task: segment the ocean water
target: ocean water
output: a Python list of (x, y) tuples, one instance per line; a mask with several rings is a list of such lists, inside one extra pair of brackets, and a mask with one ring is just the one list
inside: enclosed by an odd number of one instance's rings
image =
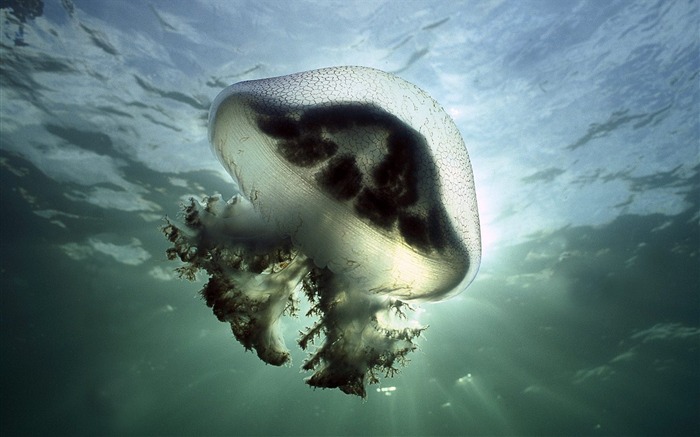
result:
[[(1, 0), (0, 17), (0, 435), (700, 435), (700, 18), (698, 1), (237, 1)], [(283, 329), (294, 362), (285, 368), (266, 365), (235, 341), (228, 326), (217, 321), (197, 293), (206, 279), (179, 280), (165, 254), (168, 243), (159, 230), (165, 216), (177, 217), (181, 202), (217, 192), (233, 196), (235, 187), (207, 143), (207, 113), (213, 98), (228, 84), (336, 65), (362, 65), (392, 72), (428, 91), (453, 117), (467, 144), (474, 172), (482, 226), (483, 260), (475, 282), (453, 300), (422, 305), (417, 317), (428, 327), (400, 373), (369, 386), (366, 400), (334, 390), (311, 389), (299, 367), (305, 356), (294, 341), (309, 320), (284, 320)]]

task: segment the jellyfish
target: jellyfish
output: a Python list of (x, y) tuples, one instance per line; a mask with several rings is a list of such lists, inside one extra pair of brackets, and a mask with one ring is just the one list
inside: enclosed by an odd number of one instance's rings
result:
[(348, 394), (366, 397), (366, 385), (394, 375), (417, 347), (416, 340), (426, 328), (413, 317), (413, 309), (420, 303), (445, 300), (464, 290), (475, 277), (481, 258), (480, 230), (473, 176), (468, 153), (457, 127), (444, 109), (423, 90), (392, 74), (365, 67), (341, 66), (237, 83), (223, 90), (214, 101), (209, 115), (209, 138), (213, 151), (237, 185), (237, 194), (225, 201), (219, 193), (185, 205), (180, 223), (168, 220), (163, 230), (172, 245), (166, 254), (185, 263), (177, 269), (181, 277), (192, 279), (202, 269), (210, 276), (200, 293), (218, 319), (229, 324), (236, 339), (248, 350), (254, 350), (262, 361), (277, 366), (291, 362), (280, 322), (283, 316), (297, 316), (302, 298), (309, 300), (307, 315), (314, 324), (299, 333), (298, 344), (308, 354), (301, 368), (311, 374), (305, 382), (314, 387), (339, 389)]

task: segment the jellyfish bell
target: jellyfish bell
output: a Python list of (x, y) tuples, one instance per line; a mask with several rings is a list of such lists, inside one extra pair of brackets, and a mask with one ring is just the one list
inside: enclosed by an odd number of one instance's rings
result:
[(390, 377), (415, 347), (413, 340), (424, 328), (406, 317), (405, 303), (442, 300), (462, 291), (473, 280), (480, 262), (480, 232), (471, 165), (460, 133), (447, 113), (423, 90), (391, 74), (364, 67), (334, 67), (265, 79), (237, 83), (222, 91), (211, 106), (208, 135), (214, 152), (238, 184), (241, 194), (225, 204), (218, 198), (208, 199), (204, 206), (193, 201), (185, 212), (188, 233), (169, 223), (170, 257), (186, 261), (190, 269), (205, 269), (211, 276), (202, 293), (220, 320), (229, 322), (237, 339), (248, 349), (255, 349), (261, 359), (272, 364), (282, 364), (290, 359), (278, 326), (281, 315), (295, 312), (296, 291), (301, 289), (312, 304), (310, 314), (320, 318), (298, 341), (303, 349), (324, 338), (301, 367), (314, 373), (306, 382), (313, 386), (338, 389), (365, 397), (365, 383), (378, 381), (377, 372)]
[(423, 91), (398, 77), (373, 69), (357, 67), (335, 67), (267, 79), (243, 82), (227, 87), (215, 100), (210, 115), (210, 140), (215, 153), (262, 216), (271, 221), (320, 267), (327, 267), (335, 273), (349, 275), (373, 289), (407, 299), (438, 299), (463, 289), (473, 279), (479, 264), (479, 225), (469, 156), (457, 128), (442, 108)]

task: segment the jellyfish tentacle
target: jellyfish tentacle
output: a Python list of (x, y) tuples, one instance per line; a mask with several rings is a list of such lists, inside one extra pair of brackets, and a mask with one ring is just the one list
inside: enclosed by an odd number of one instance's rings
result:
[[(248, 213), (245, 204), (234, 200), (227, 202), (225, 206), (219, 205), (220, 197), (205, 198), (201, 204), (193, 200), (184, 209), (184, 226), (179, 227), (169, 220), (162, 230), (173, 245), (167, 252), (169, 259), (178, 258), (187, 264), (177, 269), (182, 278), (194, 280), (197, 270), (205, 270), (211, 277), (200, 292), (206, 303), (220, 321), (229, 323), (236, 339), (248, 350), (254, 349), (261, 360), (274, 365), (282, 365), (290, 361), (289, 351), (284, 344), (278, 320), (287, 311), (292, 312), (294, 299), (293, 293), (309, 270), (309, 260), (293, 248), (288, 238), (257, 240), (242, 238), (235, 224), (240, 218), (238, 212), (244, 215)], [(262, 227), (258, 227), (259, 235), (273, 235)]]
[(382, 324), (380, 320), (388, 320), (400, 305), (395, 300), (383, 295), (369, 293), (327, 269), (314, 268), (303, 282), (303, 289), (315, 304), (313, 312), (321, 317), (320, 323), (303, 335), (298, 343), (306, 350), (308, 340), (318, 334), (317, 330), (322, 329), (325, 336), (323, 344), (309, 356), (303, 365), (304, 370), (315, 371), (305, 382), (309, 385), (322, 388), (338, 388), (346, 393), (366, 397), (366, 384), (379, 382), (376, 373), (380, 372), (389, 377), (398, 372), (398, 367), (407, 364), (406, 355), (417, 348), (413, 341), (426, 328), (421, 326), (398, 326), (394, 324)]

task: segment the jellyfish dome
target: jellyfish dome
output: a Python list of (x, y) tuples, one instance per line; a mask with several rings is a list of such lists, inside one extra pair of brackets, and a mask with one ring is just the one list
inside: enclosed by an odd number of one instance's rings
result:
[(169, 221), (163, 230), (173, 245), (168, 251), (168, 257), (186, 262), (179, 274), (190, 279), (201, 268), (211, 276), (201, 293), (219, 320), (229, 323), (237, 340), (269, 364), (282, 365), (291, 360), (280, 330), (280, 317), (297, 313), (299, 294), (312, 303), (307, 315), (318, 319), (297, 341), (310, 354), (301, 368), (313, 373), (305, 382), (314, 387), (333, 388), (364, 397), (367, 383), (377, 383), (380, 375), (392, 376), (416, 347), (414, 341), (425, 328), (409, 317), (411, 306), (421, 302), (444, 300), (464, 290), (475, 277), (481, 258), (480, 231), (471, 163), (460, 133), (447, 113), (426, 92), (393, 75), (366, 67), (333, 67), (278, 77), (237, 83), (222, 91), (211, 106), (208, 134), (214, 153), (238, 184), (239, 194), (224, 202), (218, 194), (199, 202), (192, 200), (185, 208), (182, 226)]

